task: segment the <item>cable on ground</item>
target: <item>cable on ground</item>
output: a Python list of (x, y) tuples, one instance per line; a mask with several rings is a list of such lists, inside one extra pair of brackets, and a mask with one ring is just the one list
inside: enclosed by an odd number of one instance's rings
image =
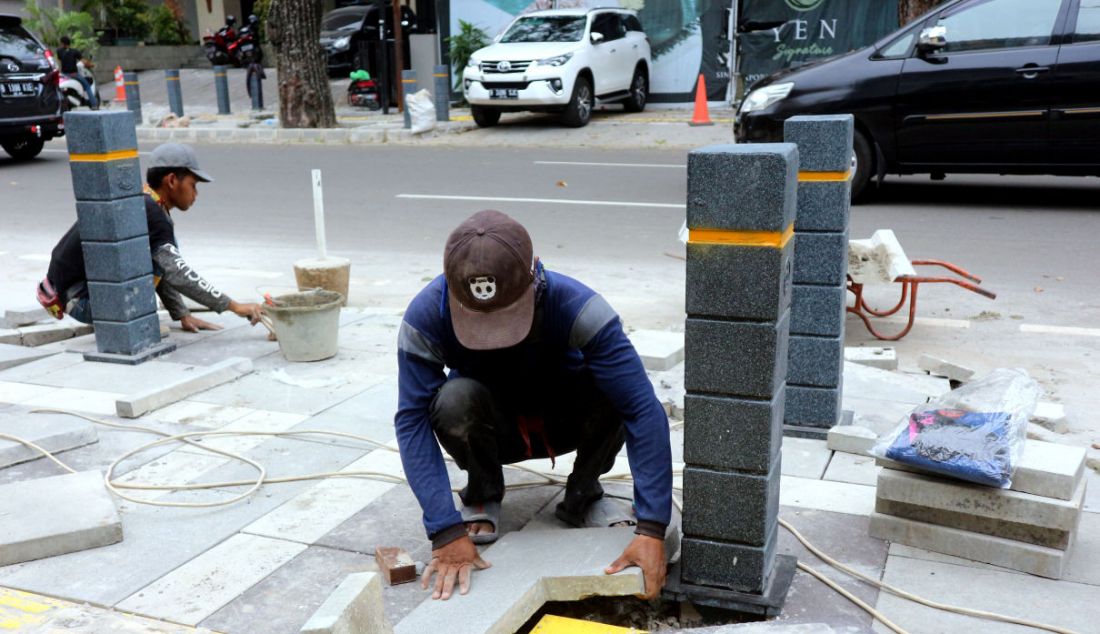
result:
[[(110, 464), (105, 474), (105, 485), (114, 495), (134, 503), (158, 506), (205, 508), (229, 505), (247, 498), (265, 484), (274, 484), (343, 477), (360, 477), (398, 484), (408, 483), (405, 478), (391, 474), (369, 471), (346, 471), (317, 473), (300, 476), (269, 478), (263, 465), (236, 453), (195, 442), (194, 438), (212, 436), (248, 436), (293, 437), (313, 435), (331, 436), (359, 441), (387, 451), (398, 452), (396, 448), (367, 437), (349, 433), (325, 430), (301, 430), (281, 432), (243, 430), (239, 431), (205, 431), (171, 434), (148, 427), (116, 423), (61, 409), (34, 409), (31, 413), (53, 413), (73, 416), (111, 428), (157, 435), (161, 438), (125, 453)], [(121, 462), (146, 450), (173, 442), (178, 442), (248, 464), (258, 471), (258, 477), (254, 479), (226, 482), (174, 485), (155, 485), (119, 482), (111, 476)], [(810, 542), (786, 520), (779, 518), (778, 522), (814, 555), (829, 565), (863, 582), (907, 600), (938, 610), (1019, 625), (1061, 634), (1079, 634), (1073, 630), (1006, 615), (941, 603), (924, 598), (868, 576), (832, 558)], [(183, 502), (142, 499), (122, 493), (119, 489), (157, 491), (183, 491), (240, 487), (249, 487), (245, 492), (228, 499), (211, 502)], [(812, 567), (799, 560), (798, 569), (814, 577), (865, 611), (896, 634), (909, 634), (877, 610)], [(516, 489), (550, 485), (565, 486), (566, 478), (549, 474), (521, 465), (504, 466), (538, 476), (546, 481), (510, 484), (507, 488)], [(12, 435), (0, 433), (0, 439), (17, 442), (41, 454), (69, 473), (77, 472), (58, 459), (49, 451), (34, 443)], [(628, 483), (633, 479), (628, 473), (601, 478), (605, 481)], [(673, 502), (682, 514), (682, 502), (673, 495)]]

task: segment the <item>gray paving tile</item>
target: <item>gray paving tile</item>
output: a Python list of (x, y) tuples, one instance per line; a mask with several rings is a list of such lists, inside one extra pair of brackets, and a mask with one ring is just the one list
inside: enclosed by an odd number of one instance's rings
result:
[[(398, 388), (395, 378), (388, 378), (382, 382), (367, 388), (346, 400), (314, 415), (294, 429), (321, 429), (361, 435), (386, 444), (395, 439), (394, 418), (397, 407)], [(325, 441), (357, 447), (365, 446), (361, 442), (351, 439), (334, 439)]]
[(873, 457), (840, 452), (835, 452), (824, 475), (825, 480), (844, 482), (872, 486), (876, 486), (878, 474), (882, 467), (877, 466)]
[(824, 474), (833, 452), (827, 448), (826, 441), (822, 440), (790, 437), (784, 437), (781, 447), (782, 456), (781, 467), (783, 475), (814, 479), (821, 479)]
[(313, 613), (348, 574), (377, 570), (373, 557), (364, 554), (314, 546), (309, 548), (200, 623), (201, 627), (228, 634), (245, 634), (256, 631), (256, 623), (263, 623), (265, 634), (296, 634)]
[(36, 348), (31, 348), (19, 345), (7, 344), (0, 344), (0, 370), (4, 370), (57, 354), (55, 351), (46, 351)]

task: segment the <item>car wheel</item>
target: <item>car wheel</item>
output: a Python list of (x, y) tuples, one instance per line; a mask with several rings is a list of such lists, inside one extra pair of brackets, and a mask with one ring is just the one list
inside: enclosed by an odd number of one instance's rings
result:
[(501, 111), (495, 108), (473, 105), (471, 107), (471, 114), (476, 124), (480, 127), (493, 127), (499, 122), (501, 115)]
[(28, 137), (20, 139), (5, 141), (0, 144), (7, 153), (13, 158), (17, 160), (30, 160), (37, 156), (42, 150), (44, 146), (44, 140), (32, 137)]
[(853, 173), (851, 185), (851, 198), (853, 202), (864, 202), (869, 194), (868, 185), (875, 169), (872, 146), (867, 137), (857, 129), (854, 133), (853, 143), (854, 157)]
[(574, 87), (572, 97), (564, 112), (563, 121), (566, 126), (573, 127), (583, 127), (589, 122), (594, 105), (594, 97), (590, 81), (584, 77), (577, 77)]
[(639, 68), (635, 73), (631, 83), (630, 91), (630, 95), (624, 102), (624, 107), (627, 112), (640, 112), (644, 110), (647, 101), (648, 93), (648, 81), (646, 75), (643, 70)]

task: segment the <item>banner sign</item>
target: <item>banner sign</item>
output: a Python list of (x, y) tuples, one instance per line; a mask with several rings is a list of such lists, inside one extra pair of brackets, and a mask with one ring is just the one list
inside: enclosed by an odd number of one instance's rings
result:
[(739, 20), (739, 70), (746, 86), (777, 71), (817, 59), (843, 54), (874, 42), (898, 28), (897, 3), (893, 0), (741, 0)]

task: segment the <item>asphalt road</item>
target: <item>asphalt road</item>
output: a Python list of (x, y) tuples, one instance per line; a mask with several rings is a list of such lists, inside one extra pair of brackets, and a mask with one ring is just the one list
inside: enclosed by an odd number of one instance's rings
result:
[[(219, 180), (201, 187), (197, 204), (186, 214), (175, 213), (180, 247), (196, 267), (235, 296), (256, 297), (256, 291), (285, 289), (293, 284), (292, 261), (315, 255), (310, 168), (322, 168), (329, 253), (353, 259), (352, 303), (402, 308), (423, 283), (441, 271), (443, 242), (451, 229), (476, 209), (493, 208), (512, 214), (530, 229), (538, 254), (548, 266), (577, 276), (607, 295), (631, 327), (681, 329), (683, 321), (683, 248), (676, 236), (683, 219), (685, 182), (684, 151), (521, 148), (228, 146), (199, 147), (200, 162)], [(918, 315), (928, 319), (897, 345), (903, 365), (914, 366), (921, 351), (936, 353), (982, 370), (1003, 365), (1022, 365), (1039, 377), (1053, 397), (1064, 400), (1078, 428), (1100, 442), (1094, 414), (1100, 403), (1092, 388), (1100, 371), (1100, 298), (1096, 292), (1100, 266), (1100, 178), (952, 176), (940, 183), (922, 177), (890, 178), (873, 202), (852, 208), (851, 237), (867, 237), (878, 228), (892, 228), (910, 257), (947, 259), (981, 276), (999, 298), (994, 302), (951, 286), (921, 290)], [(23, 164), (0, 161), (0, 305), (34, 302), (28, 291), (43, 274), (51, 247), (76, 218), (63, 141), (51, 143), (40, 160)], [(849, 320), (848, 345), (874, 344), (858, 321)], [(882, 305), (897, 297), (893, 287), (871, 293)]]

